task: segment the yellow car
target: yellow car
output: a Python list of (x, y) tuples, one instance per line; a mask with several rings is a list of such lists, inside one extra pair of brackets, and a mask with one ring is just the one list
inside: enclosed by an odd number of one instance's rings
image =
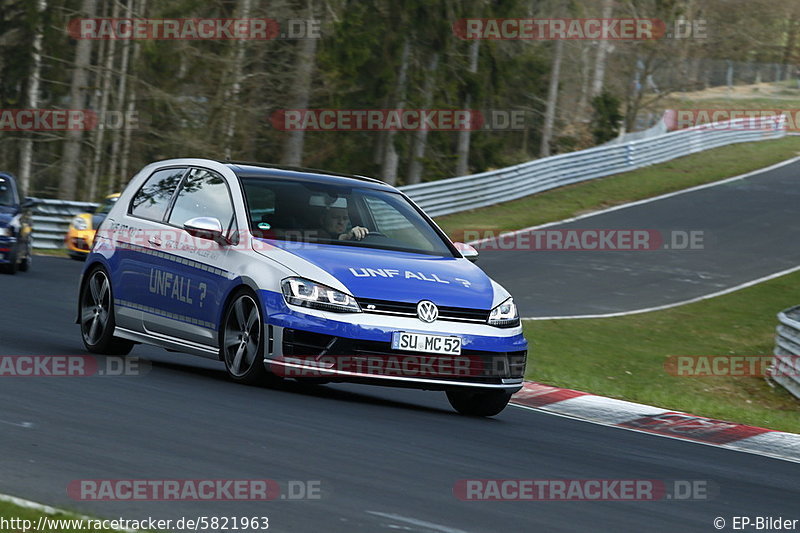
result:
[(65, 237), (65, 245), (69, 254), (73, 259), (80, 260), (85, 259), (92, 247), (96, 231), (120, 196), (120, 192), (106, 197), (104, 201), (97, 207), (93, 213), (81, 213), (75, 216), (72, 220), (68, 231)]

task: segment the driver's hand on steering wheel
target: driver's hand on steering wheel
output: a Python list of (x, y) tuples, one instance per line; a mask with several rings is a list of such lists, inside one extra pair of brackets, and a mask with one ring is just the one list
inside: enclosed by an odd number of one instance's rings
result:
[(354, 226), (351, 230), (346, 233), (340, 235), (339, 240), (361, 240), (365, 238), (369, 234), (369, 230), (367, 228), (359, 226)]

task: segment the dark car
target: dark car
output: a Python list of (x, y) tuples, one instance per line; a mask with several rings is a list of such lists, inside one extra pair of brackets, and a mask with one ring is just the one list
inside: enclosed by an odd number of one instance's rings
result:
[(21, 200), (15, 178), (9, 174), (0, 172), (0, 272), (15, 274), (17, 270), (26, 271), (30, 268), (32, 257), (32, 228), (28, 209), (34, 205), (34, 201), (30, 199)]

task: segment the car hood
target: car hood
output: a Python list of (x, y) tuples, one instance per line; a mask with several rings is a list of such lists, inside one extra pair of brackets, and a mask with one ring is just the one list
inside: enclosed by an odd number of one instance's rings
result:
[[(337, 245), (313, 244), (302, 244), (269, 240), (269, 244), (292, 254), (330, 274), (343, 284), (357, 298), (364, 298), (411, 303), (427, 299), (440, 306), (469, 308), (491, 310), (494, 294), (494, 289), (491, 279), (479, 268), (467, 260), (404, 252)], [(299, 275), (304, 276), (303, 269), (295, 268)]]

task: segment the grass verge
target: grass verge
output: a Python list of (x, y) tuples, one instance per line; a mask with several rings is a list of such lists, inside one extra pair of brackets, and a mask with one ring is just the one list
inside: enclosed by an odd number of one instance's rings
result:
[(46, 256), (63, 257), (70, 257), (66, 249), (62, 248), (56, 249), (52, 249), (34, 248), (33, 251), (34, 255)]
[(702, 152), (653, 166), (548, 191), (510, 202), (436, 218), (437, 222), (449, 236), (458, 236), (461, 230), (478, 228), (499, 231), (510, 231), (571, 217), (587, 212), (680, 190), (738, 175), (769, 166), (796, 156), (800, 153), (800, 137), (790, 136), (778, 140), (736, 144)]
[(768, 355), (773, 352), (777, 312), (798, 304), (797, 289), (800, 284), (800, 273), (793, 273), (731, 294), (663, 311), (614, 318), (537, 321), (524, 321), (524, 332), (532, 346), (527, 378), (540, 382), (719, 419), (796, 433), (800, 433), (800, 402), (779, 386), (773, 388), (761, 377), (677, 377), (668, 373), (663, 366), (667, 357), (673, 355)]
[[(28, 533), (39, 524), (39, 520), (49, 519), (49, 522), (42, 522), (43, 531), (56, 531), (60, 533), (74, 533), (90, 531), (99, 532), (113, 532), (118, 530), (107, 528), (86, 527), (96, 525), (95, 520), (61, 511), (57, 511), (51, 514), (41, 511), (20, 506), (10, 502), (0, 501), (0, 516), (8, 521), (18, 519), (8, 523), (9, 527), (2, 529), (3, 533)], [(83, 528), (79, 523), (75, 521), (83, 521)]]

